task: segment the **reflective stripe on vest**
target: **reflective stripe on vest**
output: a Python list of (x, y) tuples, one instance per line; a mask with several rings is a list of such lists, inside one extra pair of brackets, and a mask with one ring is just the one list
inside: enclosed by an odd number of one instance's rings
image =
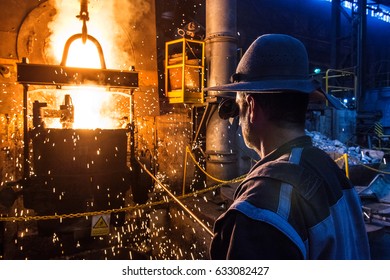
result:
[[(277, 212), (280, 216), (287, 220), (289, 216), (290, 212), (291, 204), (291, 197), (293, 186), (290, 184), (283, 182), (281, 185), (280, 195), (278, 207)], [(289, 162), (296, 164), (299, 164), (301, 157), (303, 149), (304, 148), (293, 148), (290, 155)]]

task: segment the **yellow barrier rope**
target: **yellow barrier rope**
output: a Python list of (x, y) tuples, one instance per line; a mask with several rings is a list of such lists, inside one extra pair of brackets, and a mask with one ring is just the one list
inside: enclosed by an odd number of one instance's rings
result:
[(138, 205), (134, 206), (130, 206), (121, 208), (96, 211), (78, 213), (64, 214), (60, 214), (41, 216), (22, 216), (4, 217), (0, 217), (0, 221), (14, 222), (19, 221), (26, 221), (49, 220), (58, 219), (75, 218), (86, 217), (91, 216), (107, 214), (116, 213), (127, 211), (140, 209), (166, 203), (166, 201), (160, 201), (152, 203)]
[(344, 155), (343, 155), (338, 158), (333, 160), (336, 162), (341, 161), (339, 160), (344, 160)]
[[(0, 221), (9, 222), (16, 222), (21, 221), (25, 222), (29, 221), (48, 220), (72, 218), (76, 218), (107, 214), (123, 212), (127, 211), (131, 211), (146, 208), (150, 208), (154, 206), (168, 203), (174, 200), (172, 198), (167, 200), (163, 200), (151, 203), (137, 205), (133, 206), (129, 206), (121, 208), (96, 211), (78, 213), (64, 214), (53, 215), (39, 216), (20, 216), (4, 217), (0, 217)], [(200, 194), (212, 191), (224, 185), (225, 184), (220, 184), (204, 189), (192, 192), (185, 195), (178, 196), (179, 199), (189, 198), (188, 197), (196, 196)]]
[(362, 164), (361, 166), (362, 166), (373, 171), (380, 173), (386, 174), (390, 174), (390, 172), (388, 172), (376, 169)]
[(235, 178), (231, 180), (223, 180), (216, 178), (210, 174), (205, 171), (200, 165), (195, 158), (191, 151), (189, 147), (187, 145), (186, 149), (186, 153), (188, 153), (193, 161), (200, 170), (208, 177), (217, 182), (225, 184), (238, 182), (242, 180), (246, 177), (246, 174), (239, 177)]
[[(363, 164), (357, 164), (358, 166), (362, 166), (370, 170), (374, 171), (378, 173), (386, 174), (390, 175), (390, 172), (385, 171), (374, 168), (371, 167)], [(348, 156), (347, 154), (343, 154), (343, 155), (333, 161), (337, 162), (341, 160), (344, 160), (346, 164), (346, 174), (348, 171), (347, 178), (349, 174), (348, 166)]]
[(183, 210), (184, 210), (200, 225), (212, 236), (214, 235), (211, 229), (199, 218), (184, 204), (183, 204), (177, 196), (173, 193), (161, 182), (144, 166), (143, 166), (141, 162), (137, 161), (140, 165), (149, 176), (154, 179), (154, 180), (160, 187), (164, 189), (164, 190), (177, 204), (181, 206)]

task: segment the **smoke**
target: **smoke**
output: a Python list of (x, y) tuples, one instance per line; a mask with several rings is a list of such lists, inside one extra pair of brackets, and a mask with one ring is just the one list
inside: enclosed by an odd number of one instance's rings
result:
[(149, 1), (143, 0), (114, 0), (115, 4), (116, 10), (121, 11), (123, 12), (117, 12), (118, 21), (122, 23), (126, 23), (127, 22), (135, 24), (138, 22), (144, 17), (148, 15), (151, 9), (151, 6)]
[[(132, 32), (142, 32), (137, 25), (141, 19), (150, 13), (151, 7), (149, 1), (141, 0), (90, 0), (88, 5), (89, 19), (87, 22), (88, 34), (96, 38), (102, 47), (107, 68), (115, 69), (128, 70), (134, 63), (134, 51), (132, 46), (134, 38)], [(51, 34), (49, 41), (49, 45), (46, 56), (54, 63), (58, 64), (61, 60), (64, 46), (68, 38), (75, 34), (82, 33), (82, 21), (76, 17), (80, 12), (80, 0), (49, 0), (56, 10), (56, 14), (49, 26)]]

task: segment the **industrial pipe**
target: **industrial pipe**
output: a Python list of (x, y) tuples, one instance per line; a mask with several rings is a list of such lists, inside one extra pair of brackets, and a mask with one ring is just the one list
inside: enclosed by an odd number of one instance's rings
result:
[[(206, 59), (208, 67), (208, 86), (212, 86), (227, 83), (229, 82), (231, 76), (234, 72), (237, 65), (237, 9), (236, 0), (206, 0)], [(211, 96), (214, 92), (210, 92)]]
[(366, 46), (367, 24), (367, 17), (366, 13), (367, 9), (367, 0), (358, 0), (358, 13), (359, 21), (358, 19), (357, 45), (357, 63), (356, 61), (357, 69), (357, 81), (358, 79), (357, 88), (357, 110), (360, 111), (362, 110), (362, 104), (361, 100), (363, 100), (365, 94), (366, 86), (366, 71), (367, 67), (366, 62), (367, 64), (366, 57)]
[[(228, 83), (231, 75), (235, 72), (237, 64), (237, 14), (236, 10), (237, 6), (236, 0), (206, 0), (206, 37), (205, 41), (206, 53), (206, 60), (208, 72), (208, 86), (213, 86)], [(212, 175), (224, 180), (228, 180), (238, 176), (238, 149), (236, 143), (236, 136), (237, 124), (233, 125), (227, 120), (220, 119), (217, 108), (219, 99), (215, 98), (215, 92), (208, 92), (208, 100), (213, 107), (206, 129), (206, 154), (208, 155), (206, 165), (207, 172)]]

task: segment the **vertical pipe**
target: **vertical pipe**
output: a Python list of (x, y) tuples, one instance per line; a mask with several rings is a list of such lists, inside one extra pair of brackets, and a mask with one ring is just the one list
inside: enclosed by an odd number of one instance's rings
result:
[(236, 0), (206, 0), (206, 58), (208, 69), (208, 86), (212, 86), (220, 84), (228, 83), (232, 74), (233, 74), (237, 64), (237, 57), (236, 53), (237, 49), (237, 7)]
[(134, 92), (135, 91), (131, 90), (130, 97), (130, 118), (129, 122), (130, 132), (130, 139), (131, 143), (130, 150), (130, 156), (131, 164), (132, 168), (133, 168), (135, 164), (134, 159), (135, 161), (135, 150), (136, 146), (135, 131), (136, 127), (135, 123), (134, 110)]
[(367, 19), (366, 14), (367, 0), (358, 0), (358, 15), (359, 21), (357, 38), (357, 81), (358, 79), (357, 88), (357, 110), (360, 111), (362, 110), (362, 105), (360, 101), (364, 99), (364, 94), (366, 86), (366, 54), (365, 56), (366, 48), (366, 37)]
[(189, 150), (188, 152), (188, 147), (186, 147), (185, 152), (184, 162), (184, 166), (183, 175), (184, 173), (183, 180), (182, 191), (182, 195), (185, 195), (186, 178), (187, 174), (187, 168), (188, 154)]
[(29, 145), (28, 124), (28, 114), (27, 110), (28, 98), (28, 85), (24, 84), (23, 87), (23, 143), (23, 178), (21, 178), (25, 181), (28, 179), (29, 175)]
[(332, 2), (331, 17), (331, 68), (334, 69), (338, 69), (339, 65), (338, 66), (339, 60), (339, 49), (340, 27), (340, 18), (341, 0), (333, 0)]
[[(206, 0), (206, 59), (208, 74), (208, 86), (211, 86), (228, 83), (232, 74), (234, 73), (237, 63), (237, 0)], [(208, 173), (217, 178), (224, 180), (232, 179), (238, 175), (238, 166), (236, 138), (236, 128), (231, 125), (229, 121), (220, 119), (218, 115), (218, 109), (211, 110), (211, 115), (206, 130), (206, 153), (208, 157), (206, 164), (206, 168)], [(215, 97), (215, 93), (209, 91), (209, 97)], [(216, 107), (218, 103), (213, 103), (212, 106)], [(216, 98), (210, 101), (211, 102), (216, 102)]]

